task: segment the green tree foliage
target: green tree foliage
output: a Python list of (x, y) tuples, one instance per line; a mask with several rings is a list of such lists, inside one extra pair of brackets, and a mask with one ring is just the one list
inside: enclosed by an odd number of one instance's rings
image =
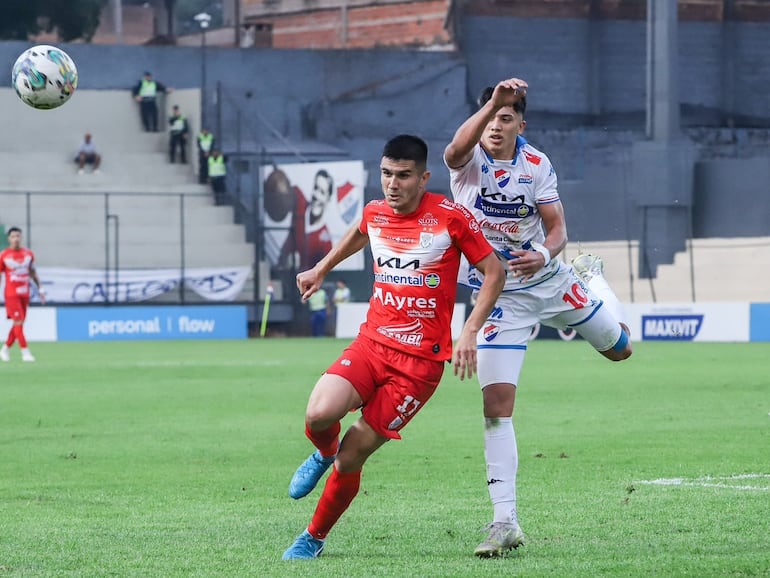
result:
[(78, 39), (90, 40), (98, 27), (102, 10), (107, 0), (2, 0), (3, 15), (0, 19), (0, 39), (13, 40), (28, 40), (30, 36), (43, 32), (56, 32), (61, 41), (70, 41)]

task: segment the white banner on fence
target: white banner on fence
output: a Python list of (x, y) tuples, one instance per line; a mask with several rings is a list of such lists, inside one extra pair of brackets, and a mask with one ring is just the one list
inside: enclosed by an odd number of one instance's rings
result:
[(749, 303), (726, 302), (724, 303), (682, 303), (628, 304), (624, 305), (633, 340), (676, 341), (744, 342), (749, 341)]
[[(26, 339), (32, 342), (48, 342), (57, 341), (57, 325), (56, 308), (50, 307), (33, 307), (28, 310), (24, 326), (24, 332)], [(12, 322), (6, 318), (5, 312), (0, 313), (0, 338), (4, 341), (11, 327)]]
[[(206, 299), (213, 301), (232, 301), (240, 294), (251, 271), (250, 266), (225, 268), (197, 268), (185, 269), (183, 276), (180, 269), (154, 269), (110, 271), (109, 275), (103, 270), (38, 267), (38, 274), (46, 292), (48, 301), (52, 303), (125, 303), (146, 301), (169, 292), (178, 291), (183, 278), (185, 287)], [(32, 301), (38, 301), (37, 296), (34, 292)]]
[[(287, 164), (270, 167), (263, 167), (262, 180), (264, 184), (262, 208), (263, 222), (266, 229), (264, 235), (265, 250), (271, 265), (286, 265), (293, 259), (300, 270), (308, 269), (316, 264), (344, 235), (362, 217), (366, 172), (362, 161), (308, 163)], [(335, 270), (362, 270), (364, 266), (364, 255), (359, 252), (338, 265)]]

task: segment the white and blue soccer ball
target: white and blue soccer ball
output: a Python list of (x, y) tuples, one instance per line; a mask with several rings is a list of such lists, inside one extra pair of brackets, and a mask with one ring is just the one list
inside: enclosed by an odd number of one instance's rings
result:
[(36, 109), (52, 109), (61, 106), (71, 98), (77, 87), (78, 81), (78, 73), (75, 63), (62, 49), (48, 45), (38, 45), (25, 50), (17, 59), (12, 70), (12, 83), (19, 98), (28, 105)]

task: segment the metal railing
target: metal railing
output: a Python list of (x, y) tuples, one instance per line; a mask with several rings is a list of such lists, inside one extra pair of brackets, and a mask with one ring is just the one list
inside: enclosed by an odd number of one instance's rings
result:
[[(189, 222), (193, 210), (206, 211), (209, 203), (194, 208), (189, 201), (193, 198), (209, 197), (207, 193), (55, 192), (28, 192), (0, 191), (0, 222), (8, 228), (13, 225), (23, 227), (23, 244), (34, 250), (39, 267), (62, 267), (80, 269), (102, 270), (106, 288), (119, 287), (121, 270), (140, 269), (179, 269), (179, 286), (158, 300), (183, 304), (201, 300), (184, 285), (188, 270), (199, 267), (218, 268), (216, 241), (213, 237), (202, 242)], [(190, 257), (210, 245), (214, 258), (208, 263)], [(253, 302), (256, 294), (248, 283), (237, 302)], [(152, 238), (143, 239), (145, 229), (163, 234), (154, 247)], [(117, 302), (114, 294), (106, 292), (106, 303)], [(249, 255), (248, 265), (254, 268), (253, 255)]]

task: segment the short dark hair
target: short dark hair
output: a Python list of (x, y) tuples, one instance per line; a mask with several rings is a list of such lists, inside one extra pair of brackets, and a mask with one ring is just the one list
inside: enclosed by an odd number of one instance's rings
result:
[[(494, 91), (494, 87), (487, 86), (481, 92), (477, 99), (477, 103), (479, 108), (483, 107), (491, 98)], [(526, 110), (527, 103), (526, 100), (526, 95), (522, 99), (513, 104), (513, 110), (523, 116)]]
[(385, 145), (383, 149), (382, 156), (393, 160), (413, 160), (420, 170), (424, 170), (427, 166), (428, 148), (426, 143), (420, 138), (414, 135), (402, 134), (390, 139)]
[(13, 226), (7, 230), (7, 236), (10, 236), (11, 233), (17, 232), (21, 235), (22, 231), (19, 227)]

